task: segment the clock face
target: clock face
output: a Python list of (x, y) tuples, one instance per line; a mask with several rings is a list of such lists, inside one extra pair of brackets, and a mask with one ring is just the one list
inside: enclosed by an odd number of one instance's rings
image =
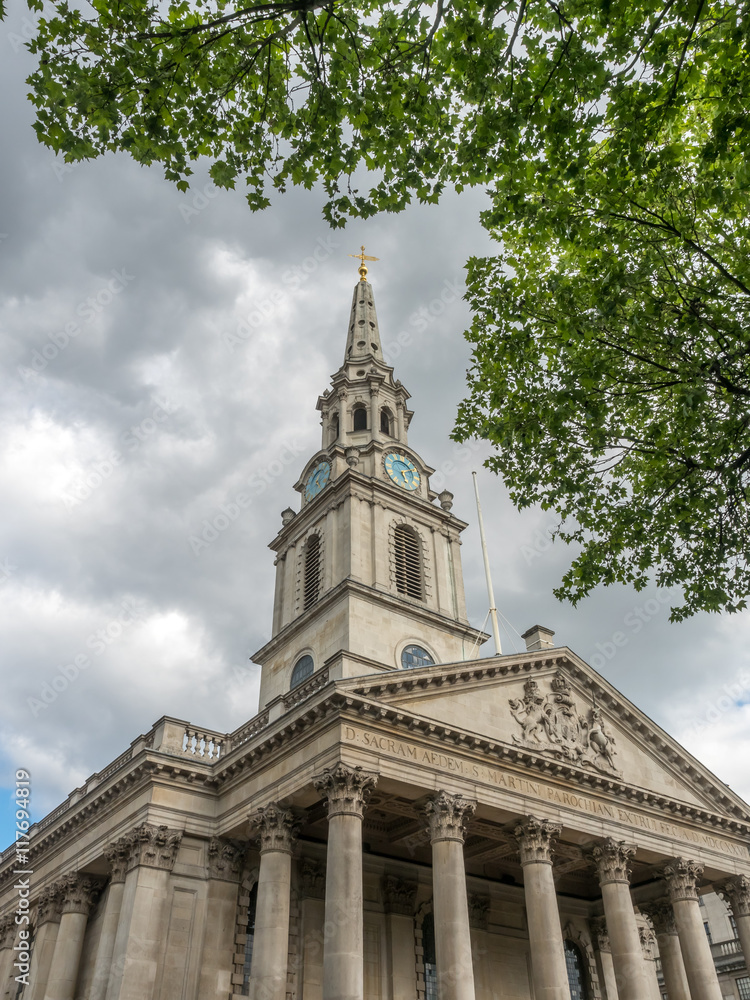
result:
[(403, 453), (391, 452), (385, 456), (385, 469), (388, 475), (395, 484), (409, 491), (414, 491), (419, 487), (421, 480), (420, 473), (410, 458)]
[(315, 467), (311, 471), (306, 482), (305, 491), (305, 497), (306, 501), (312, 500), (327, 484), (330, 478), (331, 466), (327, 461), (322, 461)]

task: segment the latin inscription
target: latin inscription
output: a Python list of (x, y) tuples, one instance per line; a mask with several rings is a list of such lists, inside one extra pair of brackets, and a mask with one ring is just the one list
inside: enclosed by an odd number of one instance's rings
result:
[(379, 734), (346, 725), (343, 730), (344, 740), (377, 750), (388, 755), (461, 775), (470, 780), (493, 785), (619, 822), (735, 856), (745, 858), (748, 852), (742, 846), (700, 831), (683, 828), (634, 810), (625, 808), (516, 775), (450, 754), (432, 750)]

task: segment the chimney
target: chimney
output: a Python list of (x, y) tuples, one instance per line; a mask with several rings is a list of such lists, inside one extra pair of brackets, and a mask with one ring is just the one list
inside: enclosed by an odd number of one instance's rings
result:
[(531, 652), (555, 647), (552, 639), (555, 634), (552, 630), (540, 625), (534, 625), (521, 636), (525, 640), (527, 651)]

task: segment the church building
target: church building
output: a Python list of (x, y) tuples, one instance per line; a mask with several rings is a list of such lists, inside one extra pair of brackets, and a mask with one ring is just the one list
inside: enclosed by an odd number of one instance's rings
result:
[(165, 716), (32, 829), (25, 869), (13, 844), (0, 857), (0, 1000), (429, 1000), (722, 1000), (724, 995), (704, 925), (702, 897), (715, 892), (727, 903), (745, 962), (750, 956), (750, 808), (590, 666), (539, 624), (525, 632), (526, 652), (478, 658), (485, 635), (467, 621), (459, 539), (467, 524), (452, 511), (452, 494), (430, 490), (431, 468), (409, 444), (410, 395), (384, 360), (372, 289), (363, 260), (351, 307), (343, 361), (319, 401), (322, 443), (300, 472), (298, 507), (285, 509), (272, 547), (276, 573), (271, 637), (252, 657), (261, 669), (259, 712), (231, 734)]

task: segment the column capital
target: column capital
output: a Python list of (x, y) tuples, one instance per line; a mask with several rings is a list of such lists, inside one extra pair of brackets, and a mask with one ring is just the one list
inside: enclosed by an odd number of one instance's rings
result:
[(636, 850), (635, 845), (630, 845), (623, 841), (617, 841), (612, 838), (607, 838), (594, 846), (591, 852), (591, 857), (597, 869), (600, 885), (616, 882), (629, 884), (630, 868), (630, 861)]
[(13, 915), (9, 915), (0, 919), (0, 949), (12, 948), (14, 943), (17, 929)]
[(310, 858), (302, 858), (298, 867), (299, 880), (302, 897), (321, 899), (325, 899), (326, 869), (325, 864)]
[(166, 871), (171, 871), (175, 861), (182, 837), (182, 831), (172, 830), (165, 825), (158, 827), (145, 823), (131, 831), (127, 838), (130, 852), (129, 863), (129, 869), (139, 866), (150, 867)]
[(292, 854), (301, 823), (291, 810), (285, 810), (277, 803), (271, 803), (257, 811), (251, 819), (251, 823), (255, 830), (260, 843), (260, 855), (270, 851), (275, 851)]
[(639, 910), (647, 916), (651, 921), (657, 935), (664, 934), (668, 934), (677, 935), (677, 930), (674, 912), (668, 897), (660, 897), (659, 899), (645, 903), (639, 905)]
[(669, 900), (673, 903), (682, 900), (698, 900), (697, 882), (704, 870), (704, 866), (692, 860), (681, 858), (675, 858), (667, 863), (662, 870), (662, 875), (667, 883)]
[(393, 875), (384, 875), (382, 881), (382, 893), (386, 912), (408, 915), (413, 917), (417, 886), (417, 882), (403, 879)]
[(124, 837), (110, 844), (105, 850), (104, 854), (110, 868), (110, 883), (112, 884), (124, 882), (127, 873), (131, 847), (129, 838)]
[(467, 799), (459, 795), (452, 795), (443, 790), (439, 790), (436, 794), (427, 799), (423, 810), (428, 822), (431, 843), (446, 840), (454, 840), (463, 844), (466, 825), (476, 809), (476, 802)]
[(488, 914), (490, 906), (490, 900), (488, 896), (472, 893), (468, 893), (467, 898), (470, 926), (480, 930), (486, 930), (488, 922)]
[(60, 922), (62, 911), (62, 887), (61, 883), (57, 882), (42, 890), (39, 897), (36, 924), (38, 928), (43, 924), (49, 922)]
[(365, 771), (359, 766), (352, 768), (340, 762), (333, 767), (327, 769), (312, 781), (315, 789), (328, 800), (328, 818), (340, 815), (349, 815), (362, 819), (366, 805), (377, 782), (377, 775)]
[(611, 949), (605, 917), (600, 917), (591, 921), (591, 931), (596, 941), (597, 947), (600, 952), (604, 952), (611, 953)]
[(102, 886), (100, 881), (90, 876), (75, 872), (65, 876), (59, 881), (62, 906), (62, 914), (73, 913), (88, 915), (101, 890)]
[(547, 820), (540, 820), (530, 815), (523, 818), (515, 827), (514, 834), (519, 846), (519, 850), (522, 866), (532, 863), (543, 863), (552, 864), (553, 839), (559, 835), (562, 828), (560, 824)]
[(724, 901), (730, 908), (734, 918), (750, 916), (750, 878), (744, 875), (737, 875), (714, 887)]
[(245, 845), (224, 838), (212, 837), (207, 848), (207, 863), (209, 878), (232, 882), (238, 882), (240, 878), (245, 854)]
[(653, 961), (656, 957), (654, 949), (656, 942), (656, 937), (653, 929), (649, 926), (640, 925), (638, 928), (639, 936), (644, 956), (647, 960)]

